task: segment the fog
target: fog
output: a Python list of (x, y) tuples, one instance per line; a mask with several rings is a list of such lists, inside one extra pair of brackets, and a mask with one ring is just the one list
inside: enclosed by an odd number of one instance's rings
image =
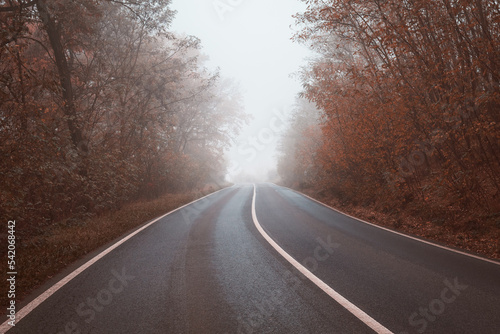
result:
[(272, 2), (262, 0), (250, 1), (238, 0), (174, 0), (171, 7), (177, 11), (171, 30), (200, 38), (203, 47), (202, 52), (209, 57), (207, 65), (210, 69), (220, 68), (221, 76), (232, 78), (239, 84), (243, 97), (243, 104), (246, 112), (252, 116), (252, 120), (243, 130), (227, 154), (229, 165), (228, 178), (232, 181), (265, 181), (276, 167), (276, 146), (297, 94), (300, 90), (300, 83), (291, 77), (294, 72), (298, 71), (309, 51), (303, 46), (291, 41), (294, 31), (292, 15), (305, 9), (305, 5), (298, 1), (276, 0)]

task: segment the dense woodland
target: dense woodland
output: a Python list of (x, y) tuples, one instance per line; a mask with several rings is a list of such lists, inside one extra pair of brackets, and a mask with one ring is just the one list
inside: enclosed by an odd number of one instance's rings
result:
[(455, 217), (469, 215), (466, 225), (477, 225), (487, 220), (500, 227), (500, 1), (494, 0), (307, 0), (307, 11), (295, 15), (300, 30), (293, 38), (315, 50), (317, 55), (300, 72), (303, 89), (302, 97), (313, 104), (299, 100), (290, 127), (282, 141), (279, 171), (284, 183), (303, 188), (309, 187), (358, 205), (375, 207), (386, 212), (409, 210), (437, 223), (443, 223), (443, 218), (452, 223)]
[(169, 9), (170, 0), (119, 1), (71, 0), (1, 0), (0, 5), (0, 190), (1, 216), (17, 220), (18, 229), (34, 232), (57, 221), (66, 220), (70, 223), (95, 214), (115, 209), (126, 202), (146, 197), (155, 197), (165, 192), (185, 191), (225, 177), (223, 152), (247, 117), (242, 112), (237, 89), (232, 83), (205, 69), (198, 39), (190, 36), (180, 36), (168, 30), (175, 13)]
[[(224, 178), (223, 151), (245, 120), (235, 85), (205, 68), (198, 38), (178, 35), (168, 29), (176, 13), (169, 9), (170, 0), (113, 1), (79, 0), (0, 0), (0, 197), (2, 216), (14, 218), (34, 231), (56, 221), (80, 219), (116, 208), (125, 202), (168, 192), (189, 190), (207, 182)], [(500, 3), (496, 0), (320, 0), (304, 0), (308, 10), (295, 16), (299, 30), (293, 39), (310, 47), (318, 55), (299, 72), (303, 88), (291, 125), (283, 138), (278, 169), (285, 184), (316, 189), (354, 203), (373, 204), (385, 211), (408, 208), (432, 217), (452, 217), (474, 211), (476, 222), (484, 218), (500, 221)]]

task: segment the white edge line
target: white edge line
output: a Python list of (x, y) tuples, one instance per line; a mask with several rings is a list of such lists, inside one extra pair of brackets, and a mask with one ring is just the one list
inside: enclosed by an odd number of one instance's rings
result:
[[(182, 206), (167, 213), (161, 216), (121, 239), (94, 257), (69, 274), (49, 288), (17, 312), (15, 320), (16, 324), (37, 307), (58, 290), (82, 272), (106, 255), (128, 240), (158, 221), (171, 214), (182, 209), (187, 206), (206, 198), (228, 188), (226, 187)], [(13, 328), (9, 323), (11, 319), (7, 319), (0, 327), (0, 333), (4, 333)]]
[(441, 245), (422, 239), (415, 237), (393, 230), (361, 219), (348, 214), (330, 206), (319, 201), (299, 191), (287, 187), (279, 186), (273, 183), (273, 185), (287, 189), (288, 189), (310, 199), (311, 200), (323, 206), (339, 213), (346, 216), (361, 222), (395, 234), (415, 240), (420, 242), (440, 248), (463, 255), (498, 265), (500, 265), (500, 262), (472, 254), (451, 248)]
[(256, 185), (254, 184), (254, 189), (252, 203), (252, 218), (257, 229), (260, 233), (274, 249), (299, 271), (317, 286), (361, 321), (379, 334), (394, 334), (392, 332), (349, 301), (329, 286), (301, 264), (279, 246), (264, 230), (258, 221), (255, 208), (256, 196)]

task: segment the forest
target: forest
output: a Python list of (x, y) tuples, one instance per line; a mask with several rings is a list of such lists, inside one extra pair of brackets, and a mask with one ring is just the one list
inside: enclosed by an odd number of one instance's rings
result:
[[(402, 213), (420, 217), (427, 226), (415, 225), (413, 233), (426, 228), (433, 230), (424, 236), (435, 238), (436, 229), (446, 238), (454, 238), (454, 246), (466, 247), (470, 238), (488, 254), (500, 255), (500, 3), (495, 0), (362, 0), (306, 0), (307, 10), (294, 16), (299, 30), (293, 39), (315, 51), (316, 56), (303, 67), (299, 74), (303, 89), (289, 127), (282, 139), (278, 169), (285, 185), (307, 190), (324, 198), (333, 198), (341, 205), (353, 205), (394, 217)], [(389, 226), (398, 228), (407, 223), (398, 218)]]
[[(422, 333), (495, 332), (498, 328), (500, 236), (500, 0), (319, 0), (245, 1), (127, 0), (0, 0), (0, 218), (1, 275), (5, 283), (0, 288), (0, 331), (40, 333), (120, 333), (333, 332)], [(187, 28), (196, 27), (198, 37), (176, 31), (176, 18)], [(239, 169), (241, 185), (227, 182)], [(303, 46), (310, 56), (297, 66)], [(275, 161), (269, 156), (278, 142)], [(230, 168), (238, 154), (241, 162)], [(293, 67), (296, 73), (281, 75)]]
[(238, 89), (232, 81), (221, 77), (218, 72), (206, 69), (199, 39), (192, 36), (183, 36), (168, 30), (176, 12), (170, 9), (170, 0), (138, 1), (104, 1), (82, 0), (72, 1), (12, 0), (1, 1), (0, 14), (0, 171), (2, 216), (18, 220), (19, 237), (39, 234), (55, 222), (64, 221), (70, 224), (118, 208), (125, 203), (144, 198), (155, 198), (164, 193), (189, 191), (209, 183), (223, 182), (226, 165), (222, 153), (247, 118), (241, 107)]
[[(0, 0), (0, 215), (5, 223), (15, 221), (16, 257), (23, 274), (17, 282), (22, 297), (78, 259), (144, 223), (225, 185), (229, 165), (225, 153), (249, 120), (238, 84), (209, 67), (199, 38), (178, 33), (170, 29), (176, 14), (170, 0)], [(393, 228), (500, 259), (500, 2), (496, 0), (302, 0), (307, 9), (296, 14), (293, 41), (309, 48), (314, 54), (296, 74), (302, 86), (287, 128), (281, 136), (277, 168), (281, 184), (297, 189), (358, 217)], [(0, 240), (5, 252), (8, 235), (3, 229)], [(0, 304), (5, 305), (7, 294), (1, 293)]]

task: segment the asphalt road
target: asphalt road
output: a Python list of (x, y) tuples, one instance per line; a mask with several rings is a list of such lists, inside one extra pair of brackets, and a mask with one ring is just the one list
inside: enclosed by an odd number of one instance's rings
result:
[(218, 192), (161, 219), (125, 242), (82, 272), (58, 290), (16, 324), (8, 333), (223, 333), (375, 333), (367, 323), (374, 321), (389, 333), (500, 333), (500, 265), (434, 246), (360, 222), (323, 206), (291, 190), (269, 184), (261, 184), (256, 186), (255, 213), (262, 228), (286, 253), (315, 277), (368, 317), (363, 317), (342, 305), (300, 272), (268, 242), (258, 230), (252, 216), (253, 185), (234, 186)]

